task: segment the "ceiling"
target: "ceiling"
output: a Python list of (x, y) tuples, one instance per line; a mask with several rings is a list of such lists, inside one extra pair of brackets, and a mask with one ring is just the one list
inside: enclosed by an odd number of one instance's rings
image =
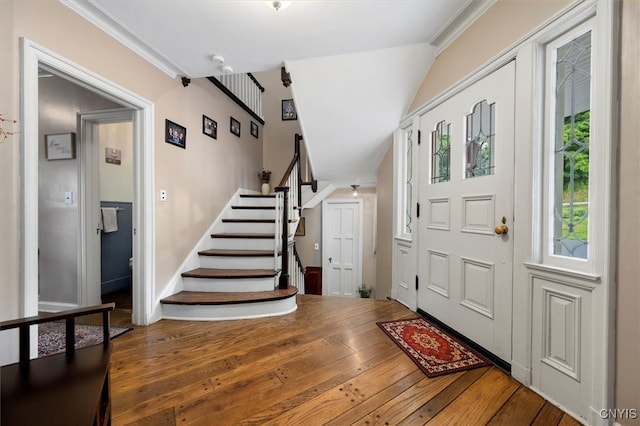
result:
[[(218, 0), (59, 0), (132, 49), (172, 77), (181, 76), (196, 78), (222, 74), (221, 65), (211, 60), (212, 55), (221, 55), (235, 73), (268, 71), (286, 64), (293, 81), (292, 88), (300, 122), (316, 174), (320, 178), (346, 182), (375, 183), (378, 165), (394, 130), (405, 113), (435, 56), (435, 47), (453, 22), (460, 21), (470, 9), (477, 9), (477, 3), (486, 3), (492, 0), (336, 0), (330, 1), (296, 0), (287, 8), (276, 11), (266, 1)], [(350, 141), (349, 153), (361, 153), (356, 165), (347, 158), (337, 160), (335, 154), (345, 146), (343, 141)]]

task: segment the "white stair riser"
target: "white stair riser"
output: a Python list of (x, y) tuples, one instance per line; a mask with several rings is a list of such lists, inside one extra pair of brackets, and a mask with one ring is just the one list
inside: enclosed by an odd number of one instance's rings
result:
[(251, 219), (275, 219), (275, 210), (269, 209), (232, 209), (229, 211), (229, 215), (224, 216), (228, 218)]
[(232, 238), (212, 238), (210, 248), (217, 249), (251, 250), (274, 250), (275, 243), (273, 238), (266, 239)]
[(240, 197), (238, 203), (235, 205), (250, 206), (276, 206), (276, 201), (275, 197), (266, 198), (250, 197)]
[(231, 279), (223, 278), (219, 279), (207, 278), (203, 278), (183, 277), (184, 291), (220, 292), (244, 292), (273, 291), (276, 285), (276, 277), (258, 278), (237, 278)]
[[(200, 256), (200, 267), (206, 268), (225, 269), (280, 269), (275, 267), (274, 256), (254, 257), (215, 256)], [(280, 263), (280, 259), (278, 259), (278, 266)]]
[(226, 222), (222, 222), (222, 232), (229, 233), (269, 233), (267, 234), (275, 233), (275, 223), (248, 223)]
[(248, 303), (228, 305), (178, 305), (166, 304), (162, 305), (163, 319), (209, 321), (259, 318), (272, 316), (283, 315), (294, 312), (297, 308), (295, 296), (289, 298), (280, 300), (254, 303)]

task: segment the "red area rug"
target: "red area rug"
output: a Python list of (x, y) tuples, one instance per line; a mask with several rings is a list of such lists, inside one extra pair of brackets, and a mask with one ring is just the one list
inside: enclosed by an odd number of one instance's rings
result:
[(416, 364), (429, 378), (469, 369), (491, 365), (490, 363), (467, 346), (423, 318), (412, 318), (402, 320), (379, 322), (377, 324)]

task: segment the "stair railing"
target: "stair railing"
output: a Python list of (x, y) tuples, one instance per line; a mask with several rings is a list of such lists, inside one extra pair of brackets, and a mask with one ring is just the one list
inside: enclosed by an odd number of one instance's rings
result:
[(276, 220), (274, 257), (276, 264), (276, 271), (278, 267), (277, 262), (279, 251), (281, 252), (281, 271), (278, 283), (278, 288), (283, 289), (287, 289), (289, 285), (289, 199), (290, 187), (279, 186), (275, 188), (276, 198)]
[(290, 261), (289, 263), (291, 271), (290, 272), (291, 284), (297, 288), (299, 293), (304, 294), (305, 292), (305, 283), (304, 279), (305, 273), (305, 269), (296, 248), (295, 242), (292, 242), (291, 246), (290, 255)]

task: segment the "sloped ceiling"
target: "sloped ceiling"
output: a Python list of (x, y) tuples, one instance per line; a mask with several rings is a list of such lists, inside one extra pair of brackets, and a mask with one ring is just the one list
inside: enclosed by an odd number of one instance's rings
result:
[(286, 9), (277, 11), (270, 7), (271, 1), (239, 0), (58, 0), (142, 56), (172, 77), (198, 78), (220, 74), (222, 65), (211, 60), (212, 54), (221, 55), (236, 72), (255, 72), (271, 70), (286, 64), (292, 75), (294, 96), (300, 121), (316, 175), (320, 178), (341, 183), (373, 184), (381, 158), (401, 117), (412, 100), (433, 59), (435, 49), (429, 44), (439, 42), (448, 27), (480, 3), (489, 3), (496, 0), (346, 0), (338, 1), (296, 0)]

